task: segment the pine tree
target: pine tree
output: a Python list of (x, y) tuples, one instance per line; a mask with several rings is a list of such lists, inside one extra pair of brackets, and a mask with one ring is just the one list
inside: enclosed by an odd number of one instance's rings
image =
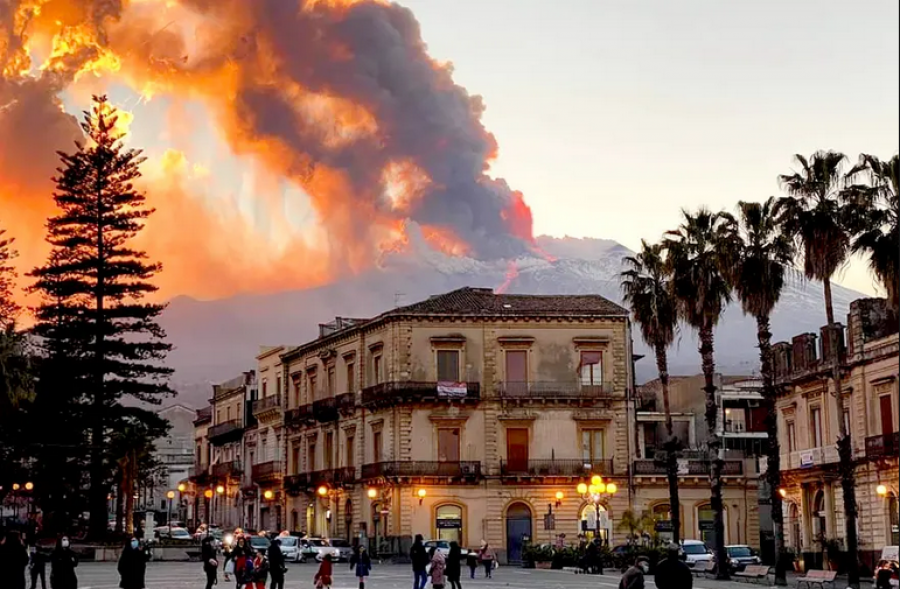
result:
[(14, 238), (5, 237), (6, 229), (0, 229), (0, 329), (6, 329), (9, 325), (14, 324), (20, 311), (20, 307), (13, 298), (17, 276), (15, 269), (12, 265), (12, 261), (17, 257), (18, 253), (13, 247)]
[(157, 290), (150, 280), (161, 270), (161, 264), (148, 262), (146, 254), (131, 247), (131, 242), (153, 210), (146, 206), (144, 194), (135, 188), (143, 158), (140, 150), (126, 149), (116, 128), (117, 114), (105, 96), (94, 97), (92, 111), (84, 113), (83, 128), (87, 140), (72, 153), (59, 152), (62, 163), (54, 180), (56, 187), (54, 198), (61, 214), (48, 220), (48, 237), (53, 250), (47, 264), (30, 273), (36, 279), (32, 289), (40, 293), (43, 301), (35, 311), (37, 323), (33, 331), (44, 340), (49, 378), (64, 379), (68, 396), (80, 403), (84, 421), (81, 425), (90, 432), (90, 536), (97, 538), (107, 533), (106, 500), (114, 463), (105, 451), (111, 435), (122, 427), (120, 405), (123, 397), (154, 404), (173, 393), (167, 383), (171, 370), (162, 363), (171, 346), (164, 341), (165, 334), (155, 320), (166, 306), (143, 301), (145, 296)]

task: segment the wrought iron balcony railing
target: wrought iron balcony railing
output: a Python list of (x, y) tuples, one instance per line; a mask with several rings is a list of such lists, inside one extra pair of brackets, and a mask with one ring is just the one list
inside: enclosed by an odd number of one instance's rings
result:
[(315, 420), (313, 409), (313, 404), (305, 404), (288, 410), (285, 414), (285, 424), (291, 427), (296, 427), (308, 423), (313, 423)]
[(219, 463), (212, 466), (211, 471), (212, 476), (217, 478), (236, 477), (242, 475), (242, 463), (238, 460)]
[(281, 395), (275, 394), (277, 395), (272, 395), (253, 401), (252, 412), (255, 416), (266, 411), (273, 410), (281, 408)]
[(900, 450), (900, 432), (892, 432), (894, 433), (867, 437), (865, 440), (865, 452), (867, 458), (897, 457)]
[(444, 382), (406, 381), (392, 381), (368, 387), (362, 390), (361, 401), (363, 406), (382, 405), (388, 405), (440, 401), (476, 401), (480, 399), (480, 383), (476, 382), (452, 383)]
[(613, 475), (613, 461), (609, 459), (600, 460), (564, 459), (545, 459), (543, 460), (532, 460), (520, 461), (501, 460), (501, 476), (511, 476), (515, 477), (530, 476), (534, 477), (545, 476), (578, 477), (597, 475)]
[[(666, 465), (651, 459), (634, 460), (634, 473), (639, 476), (643, 475), (666, 476)], [(703, 460), (688, 460), (688, 470), (687, 475), (683, 474), (679, 476), (694, 476), (709, 475), (710, 471), (710, 462)], [(739, 460), (725, 460), (722, 472), (723, 476), (738, 476), (743, 474), (743, 462)]]
[(254, 481), (258, 481), (269, 480), (282, 477), (283, 475), (283, 465), (281, 461), (277, 460), (273, 460), (252, 465), (251, 476)]
[(501, 383), (499, 388), (501, 398), (513, 400), (576, 400), (609, 399), (614, 398), (612, 383), (592, 384), (585, 384), (578, 382), (538, 381), (520, 382), (510, 381)]
[(456, 462), (436, 461), (389, 461), (363, 465), (362, 470), (362, 480), (382, 478), (415, 477), (438, 478), (481, 478), (481, 463), (476, 461), (460, 461)]
[(216, 424), (209, 428), (207, 434), (210, 441), (230, 435), (236, 435), (243, 432), (243, 425), (241, 419), (235, 419)]

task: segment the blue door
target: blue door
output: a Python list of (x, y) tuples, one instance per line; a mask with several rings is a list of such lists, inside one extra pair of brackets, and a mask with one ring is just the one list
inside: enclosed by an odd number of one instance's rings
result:
[(508, 562), (514, 564), (520, 564), (522, 561), (522, 556), (523, 546), (526, 539), (531, 539), (532, 535), (532, 513), (530, 507), (523, 503), (516, 503), (509, 506), (506, 516), (506, 535), (507, 557)]

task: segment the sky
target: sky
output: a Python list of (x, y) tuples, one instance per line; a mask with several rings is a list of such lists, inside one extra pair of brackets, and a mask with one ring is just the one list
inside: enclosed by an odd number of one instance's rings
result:
[[(854, 161), (862, 151), (887, 159), (898, 152), (900, 55), (897, 24), (900, 14), (897, 0), (873, 0), (856, 5), (832, 0), (725, 2), (718, 0), (564, 0), (557, 2), (522, 0), (403, 0), (418, 18), (432, 57), (453, 62), (455, 80), (484, 99), (487, 108), (482, 120), (499, 141), (499, 157), (491, 170), (523, 192), (534, 213), (536, 234), (613, 238), (634, 250), (643, 238), (653, 240), (678, 223), (680, 209), (700, 206), (733, 211), (737, 202), (780, 195), (776, 176), (792, 171), (792, 154), (831, 148), (846, 153)], [(863, 261), (855, 260), (839, 277), (846, 286), (869, 293), (877, 291)]]

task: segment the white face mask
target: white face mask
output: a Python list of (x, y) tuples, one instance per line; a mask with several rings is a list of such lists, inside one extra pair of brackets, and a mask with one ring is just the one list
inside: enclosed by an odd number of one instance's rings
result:
[(649, 572), (649, 565), (646, 563), (642, 562), (639, 566), (639, 567), (645, 574)]
[(64, 548), (68, 548), (69, 546), (69, 540), (64, 538), (61, 542), (61, 546)]

